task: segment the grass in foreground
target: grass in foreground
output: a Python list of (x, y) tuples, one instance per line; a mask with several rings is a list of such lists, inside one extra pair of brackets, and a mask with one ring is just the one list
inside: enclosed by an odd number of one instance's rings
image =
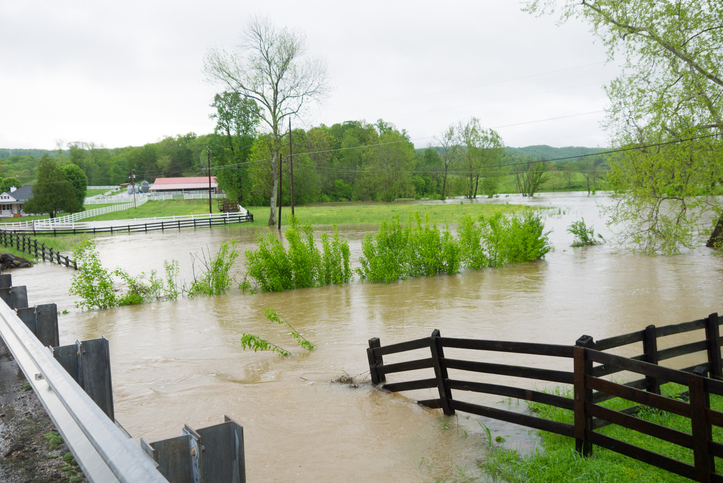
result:
[[(615, 452), (594, 445), (592, 457), (584, 458), (575, 451), (575, 439), (540, 431), (542, 438), (542, 450), (520, 459), (514, 450), (509, 451), (499, 448), (493, 449), (491, 455), (481, 466), (489, 474), (509, 482), (542, 481), (635, 482), (686, 482), (690, 480)], [(600, 433), (693, 465), (693, 451), (616, 425), (611, 425), (597, 430)], [(690, 420), (670, 413), (645, 408), (637, 415), (642, 419), (690, 434)], [(529, 403), (531, 410), (544, 419), (573, 423), (573, 412), (535, 403)], [(667, 384), (661, 387), (663, 395), (673, 397), (688, 388), (674, 384)], [(602, 404), (611, 409), (621, 410), (633, 404), (617, 398)], [(723, 412), (723, 397), (711, 395), (711, 408)], [(723, 442), (723, 429), (713, 426), (713, 439), (717, 442)]]

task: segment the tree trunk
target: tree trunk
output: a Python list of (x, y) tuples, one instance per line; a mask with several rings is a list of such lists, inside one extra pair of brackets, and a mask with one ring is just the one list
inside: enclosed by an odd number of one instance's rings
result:
[(714, 229), (706, 245), (707, 247), (714, 248), (723, 248), (723, 213), (718, 220)]
[(445, 200), (445, 192), (447, 180), (447, 169), (445, 166), (445, 171), (443, 180), (442, 193), (442, 200)]
[(272, 148), (271, 173), (272, 173), (272, 184), (270, 194), (270, 216), (268, 224), (270, 226), (275, 226), (277, 221), (276, 216), (278, 184), (278, 176), (277, 167), (279, 150), (275, 142)]

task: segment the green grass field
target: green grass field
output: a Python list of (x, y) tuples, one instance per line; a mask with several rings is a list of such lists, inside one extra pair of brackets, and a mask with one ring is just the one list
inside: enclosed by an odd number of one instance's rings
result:
[[(309, 223), (313, 225), (376, 224), (398, 215), (403, 219), (418, 213), (423, 217), (429, 216), (430, 221), (438, 224), (457, 223), (462, 217), (469, 215), (476, 217), (482, 215), (486, 216), (498, 211), (509, 212), (520, 210), (524, 208), (517, 205), (492, 205), (461, 203), (457, 204), (422, 205), (414, 203), (333, 203), (310, 206), (295, 207), (296, 217), (303, 223)], [(208, 214), (208, 202), (204, 200), (169, 200), (148, 202), (136, 208), (111, 213), (83, 220), (88, 221), (162, 217), (177, 215), (200, 214)], [(267, 224), (270, 211), (269, 207), (246, 207), (254, 216), (254, 222), (245, 226), (263, 226)], [(282, 207), (282, 225), (288, 225), (291, 212), (290, 207)], [(219, 211), (214, 203), (213, 208), (214, 214)]]
[[(609, 450), (594, 445), (592, 457), (582, 457), (575, 450), (575, 439), (566, 436), (540, 431), (542, 438), (542, 450), (521, 459), (515, 451), (507, 451), (491, 442), (495, 435), (490, 435), (491, 456), (481, 466), (490, 474), (508, 482), (543, 481), (547, 482), (568, 481), (603, 482), (683, 482), (691, 480)], [(634, 445), (690, 464), (694, 464), (692, 451), (633, 430), (613, 425), (598, 430), (598, 432)], [(691, 435), (690, 419), (667, 412), (644, 408), (636, 417)], [(541, 418), (573, 424), (573, 415), (571, 411), (536, 403), (529, 403), (530, 409)], [(688, 388), (671, 383), (661, 386), (663, 395), (674, 398)], [(616, 410), (621, 410), (634, 404), (627, 401), (616, 398), (601, 404), (605, 407)], [(717, 411), (723, 410), (723, 397), (713, 395), (711, 399), (711, 408)], [(723, 442), (723, 428), (713, 426), (713, 437), (716, 442)], [(558, 393), (571, 398), (572, 394)]]

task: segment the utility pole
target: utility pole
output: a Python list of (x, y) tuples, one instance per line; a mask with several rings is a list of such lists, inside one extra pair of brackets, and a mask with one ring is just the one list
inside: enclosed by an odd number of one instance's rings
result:
[(291, 215), (294, 216), (294, 193), (293, 186), (294, 182), (293, 171), (293, 160), (292, 139), (291, 118), (289, 118), (289, 147), (290, 153), (289, 157), (290, 167), (290, 197), (291, 211)]
[(207, 147), (207, 159), (208, 173), (209, 195), (209, 214), (213, 214), (212, 207), (211, 184), (211, 177), (210, 156), (210, 149), (211, 148)]
[(281, 218), (282, 196), (282, 168), (283, 158), (281, 154), (279, 154), (279, 171), (278, 175), (279, 179), (278, 196), (278, 230), (281, 231)]
[(129, 177), (131, 179), (131, 183), (133, 195), (134, 203), (134, 208), (136, 208), (136, 201), (135, 184), (134, 182), (135, 178), (134, 169), (131, 169)]

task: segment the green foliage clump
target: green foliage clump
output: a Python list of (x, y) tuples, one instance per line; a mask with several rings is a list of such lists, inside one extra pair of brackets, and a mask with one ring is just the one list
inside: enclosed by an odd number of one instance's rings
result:
[(210, 295), (219, 295), (225, 293), (234, 281), (234, 277), (230, 273), (233, 264), (239, 255), (238, 249), (236, 247), (236, 241), (224, 242), (215, 256), (209, 256), (207, 261), (205, 254), (201, 257), (196, 257), (205, 267), (205, 271), (203, 271), (199, 277), (195, 277), (195, 268), (194, 271), (194, 280), (191, 284), (188, 295), (193, 296), (201, 294)]
[(528, 211), (521, 215), (503, 216), (499, 212), (488, 219), (481, 217), (477, 223), (469, 215), (461, 220), (456, 239), (447, 228), (442, 231), (436, 225), (422, 222), (418, 214), (413, 222), (403, 223), (397, 217), (388, 222), (383, 222), (377, 234), (368, 233), (362, 241), (363, 255), (360, 259), (361, 268), (357, 270), (361, 278), (374, 282), (387, 283), (408, 277), (431, 276), (440, 273), (455, 274), (463, 268), (476, 269), (532, 261), (542, 258), (552, 249), (541, 219), (535, 212)]
[(56, 432), (52, 431), (44, 434), (44, 438), (48, 441), (48, 450), (51, 451), (64, 442), (61, 436)]
[[(293, 354), (291, 352), (281, 347), (255, 335), (245, 333), (242, 334), (241, 343), (243, 350), (252, 349), (256, 352), (269, 350), (276, 353), (281, 356), (288, 356)], [(290, 335), (300, 346), (308, 351), (314, 350), (315, 346), (291, 326), (284, 318), (280, 316), (272, 309), (267, 307), (265, 310), (265, 315), (270, 321), (278, 323), (279, 325), (286, 326), (291, 330)]]
[(360, 259), (361, 268), (357, 270), (361, 278), (376, 282), (387, 283), (412, 276), (431, 276), (438, 273), (457, 274), (461, 265), (461, 249), (447, 228), (443, 232), (434, 224), (430, 224), (428, 219), (423, 223), (417, 212), (413, 222), (403, 223), (396, 217), (389, 221), (381, 223), (378, 234), (368, 233), (361, 242), (363, 255)]
[(318, 248), (314, 241), (313, 230), (310, 224), (300, 225), (297, 219), (292, 218), (290, 227), (284, 235), (288, 245), (288, 251), (279, 237), (270, 232), (257, 238), (257, 249), (245, 251), (246, 259), (247, 276), (253, 278), (263, 292), (282, 291), (298, 288), (306, 288), (334, 284), (340, 285), (351, 281), (352, 273), (350, 266), (350, 252), (347, 241), (341, 239), (335, 227), (332, 238), (326, 234), (322, 234), (322, 251)]
[(73, 277), (69, 293), (78, 296), (82, 299), (76, 303), (76, 307), (91, 310), (95, 308), (103, 309), (119, 305), (115, 292), (111, 273), (103, 267), (93, 240), (84, 240), (73, 251), (73, 258), (77, 261), (78, 269)]
[(585, 225), (584, 218), (579, 221), (575, 221), (568, 227), (567, 231), (576, 236), (571, 246), (574, 247), (591, 246), (600, 244), (604, 239), (599, 233), (596, 238), (593, 227)]

